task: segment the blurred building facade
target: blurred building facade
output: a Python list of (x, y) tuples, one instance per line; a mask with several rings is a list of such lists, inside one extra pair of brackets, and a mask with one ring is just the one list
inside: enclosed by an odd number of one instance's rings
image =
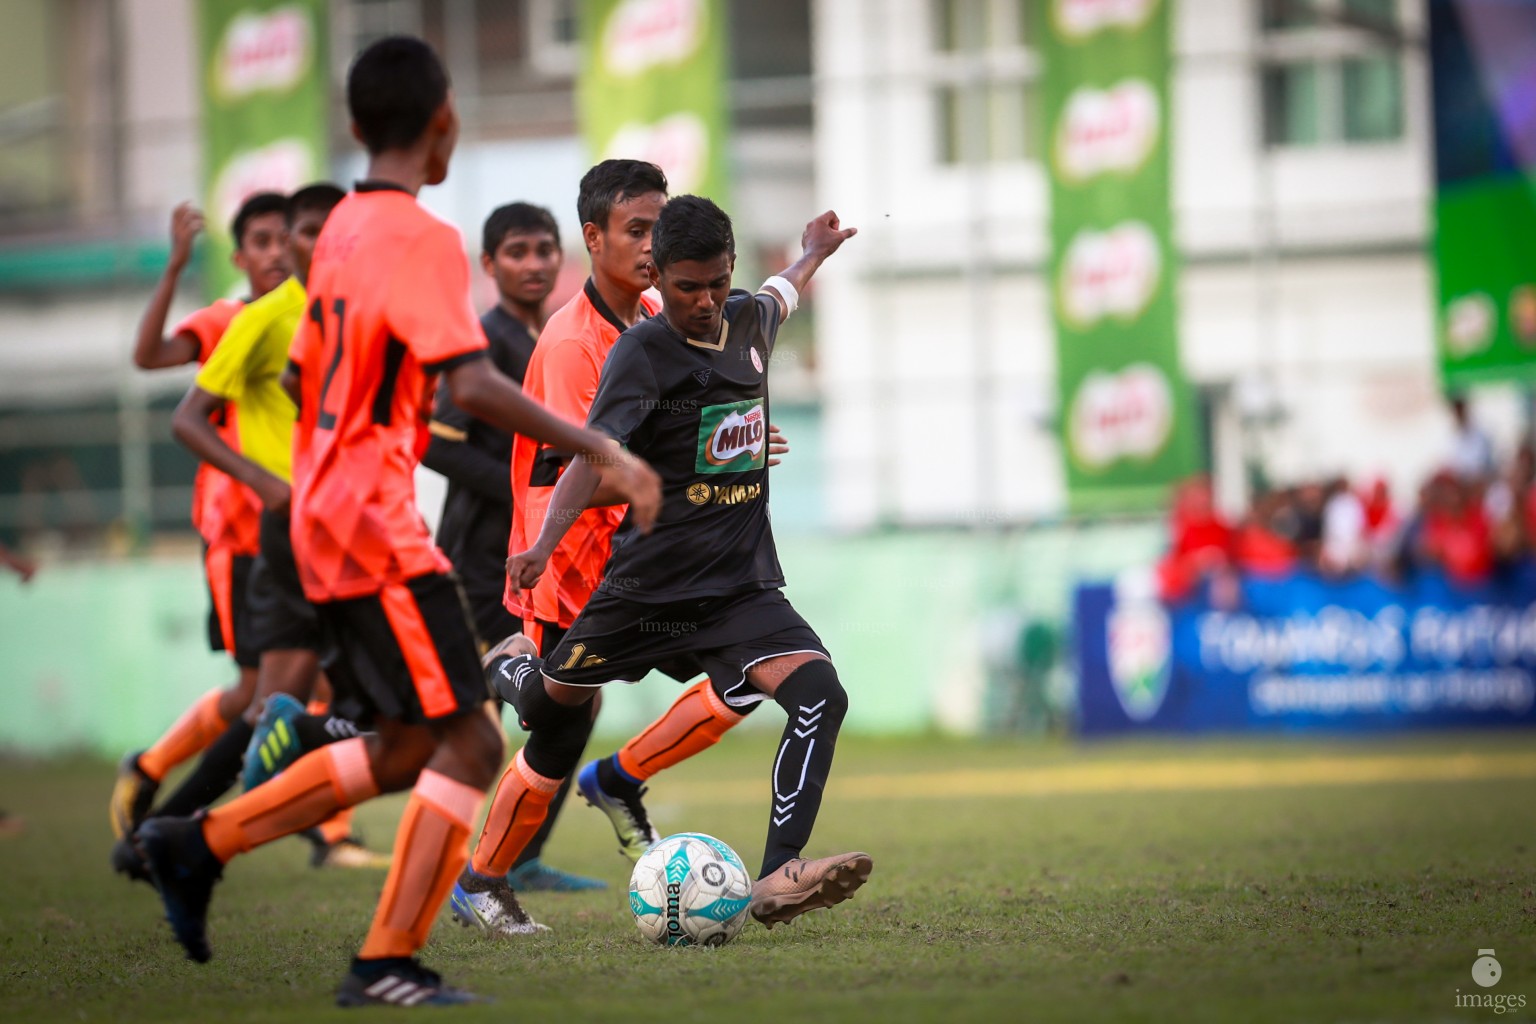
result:
[[(1179, 0), (1174, 6), (1172, 112), (1175, 230), (1182, 253), (1181, 344), (1186, 372), (1199, 390), (1217, 485), (1231, 506), (1258, 472), (1280, 482), (1342, 472), (1357, 478), (1384, 474), (1405, 497), (1449, 450), (1450, 421), (1439, 391), (1433, 345), (1431, 226), (1432, 174), (1424, 14), (1420, 0)], [(828, 445), (829, 513), (839, 525), (1013, 522), (1058, 514), (1065, 506), (1047, 276), (1049, 196), (1041, 119), (1038, 21), (1046, 4), (1029, 0), (822, 0), (815, 6), (818, 194), (865, 232), (819, 280), (821, 381)], [(1496, 390), (1478, 395), (1479, 413), (1509, 445), (1520, 429), (1521, 397)]]
[[(814, 522), (848, 530), (888, 525), (1003, 525), (1057, 516), (1065, 508), (1046, 274), (1048, 208), (1034, 23), (1047, 0), (730, 0), (734, 202), (746, 285), (794, 255), (801, 225), (818, 208), (833, 207), (862, 234), (822, 271), (775, 364), (779, 404), (819, 403), (820, 419), (803, 418), (796, 466)], [(1199, 387), (1218, 484), (1234, 504), (1256, 468), (1279, 480), (1339, 471), (1387, 475), (1404, 495), (1448, 447), (1450, 431), (1434, 374), (1431, 309), (1429, 128), (1421, 3), (1411, 0), (1181, 0), (1174, 5), (1174, 217), (1183, 254), (1181, 339), (1187, 372)], [(185, 523), (192, 461), (169, 440), (169, 414), (190, 373), (138, 374), (127, 362), (135, 322), (166, 254), (168, 210), (198, 191), (201, 178), (195, 0), (7, 0), (7, 31), (0, 39), (0, 538), (48, 530), (67, 544), (108, 522), (136, 535)], [(422, 198), (475, 240), (486, 212), (515, 197), (551, 206), (566, 233), (569, 290), (584, 272), (573, 202), (587, 159), (575, 125), (576, 0), (339, 0), (331, 5), (332, 155), (336, 178), (348, 181), (362, 167), (341, 106), (344, 67), (358, 47), (389, 31), (423, 34), (449, 63), (465, 126), (451, 180)], [(1495, 393), (1478, 408), (1500, 438), (1515, 435), (1519, 402)], [(188, 281), (174, 312), (189, 310), (200, 296)]]

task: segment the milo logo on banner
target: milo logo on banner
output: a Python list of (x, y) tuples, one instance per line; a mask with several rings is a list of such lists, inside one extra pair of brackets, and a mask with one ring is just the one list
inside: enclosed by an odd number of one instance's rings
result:
[(706, 406), (701, 412), (695, 470), (700, 473), (725, 473), (744, 472), (763, 468), (766, 464), (766, 418), (763, 400), (759, 398), (724, 405)]
[(1063, 35), (1070, 38), (1084, 38), (1106, 28), (1137, 29), (1144, 25), (1160, 0), (1055, 0), (1052, 6), (1053, 23)]
[(601, 41), (603, 56), (609, 68), (617, 75), (636, 75), (655, 65), (685, 61), (698, 50), (703, 39), (704, 13), (701, 0), (622, 0), (609, 19)]
[(1144, 222), (1128, 222), (1105, 231), (1084, 230), (1079, 232), (1068, 245), (1062, 264), (1059, 298), (1063, 317), (1079, 328), (1090, 327), (1108, 315), (1123, 321), (1136, 320), (1147, 308), (1160, 285), (1162, 261), (1157, 237)]
[(1146, 459), (1160, 452), (1169, 439), (1173, 426), (1173, 402), (1169, 380), (1157, 367), (1144, 363), (1129, 366), (1117, 373), (1094, 371), (1083, 380), (1072, 400), (1068, 420), (1068, 446), (1074, 461), (1088, 470), (1102, 469), (1123, 458)]
[(1150, 154), (1159, 138), (1161, 112), (1157, 94), (1146, 81), (1133, 78), (1104, 91), (1087, 87), (1072, 92), (1060, 121), (1053, 150), (1056, 168), (1063, 179), (1079, 183), (1103, 172), (1127, 173), (1137, 171)]
[(314, 46), (310, 12), (296, 5), (278, 7), (268, 12), (242, 11), (231, 20), (222, 38), (211, 69), (215, 94), (225, 100), (239, 99), (258, 91), (288, 91), (300, 83), (310, 71)]
[(604, 159), (628, 158), (648, 161), (663, 168), (673, 193), (689, 193), (700, 187), (709, 169), (709, 131), (704, 121), (694, 113), (680, 112), (652, 124), (627, 123), (619, 128), (604, 151)]

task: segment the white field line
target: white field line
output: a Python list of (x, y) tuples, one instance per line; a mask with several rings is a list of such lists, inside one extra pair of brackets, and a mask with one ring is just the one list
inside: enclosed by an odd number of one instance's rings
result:
[[(1306, 757), (1297, 759), (1121, 761), (999, 769), (838, 776), (835, 769), (826, 791), (834, 800), (948, 799), (964, 797), (1023, 797), (1102, 793), (1215, 791), (1505, 779), (1536, 779), (1536, 753)], [(668, 783), (661, 777), (657, 794), (670, 803), (724, 804), (768, 795), (767, 775), (761, 780)]]

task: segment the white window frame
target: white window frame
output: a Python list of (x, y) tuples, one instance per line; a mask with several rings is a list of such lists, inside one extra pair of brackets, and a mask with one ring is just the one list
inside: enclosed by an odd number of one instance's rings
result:
[[(932, 134), (928, 157), (934, 167), (943, 170), (961, 168), (974, 161), (963, 154), (953, 161), (945, 159), (942, 152), (943, 141), (939, 136), (941, 89), (983, 92), (991, 87), (1021, 85), (1038, 89), (1041, 83), (1042, 62), (1038, 53), (1021, 44), (994, 45), (990, 39), (1023, 40), (1024, 27), (1015, 23), (1022, 14), (1018, 0), (978, 0), (989, 8), (987, 26), (1004, 25), (1013, 31), (988, 33), (989, 43), (978, 50), (945, 51), (940, 49), (938, 17), (940, 0), (924, 0), (925, 18), (926, 88)], [(973, 162), (994, 166), (1039, 164), (1038, 158), (994, 159), (988, 151)], [(1021, 121), (1020, 132), (1027, 132), (1040, 128)], [(1023, 138), (1024, 148), (1028, 152), (1027, 138)], [(1031, 0), (1036, 4), (1050, 0)]]
[(578, 18), (579, 0), (525, 0), (524, 8), (528, 46), (527, 56), (529, 67), (540, 74), (552, 77), (574, 77), (579, 71), (580, 49), (579, 29), (577, 37), (569, 40), (556, 39), (555, 26), (563, 15), (561, 8), (569, 8), (569, 17)]
[[(1289, 151), (1341, 147), (1393, 146), (1402, 144), (1410, 134), (1409, 70), (1401, 49), (1374, 39), (1368, 32), (1336, 22), (1293, 28), (1266, 28), (1263, 23), (1263, 7), (1255, 4), (1258, 88), (1262, 97), (1269, 70), (1289, 65), (1320, 64), (1317, 98), (1320, 135), (1314, 142), (1271, 140), (1268, 105), (1261, 109), (1265, 121), (1260, 125), (1259, 141), (1264, 148)], [(1399, 133), (1391, 138), (1365, 140), (1347, 138), (1343, 64), (1344, 60), (1384, 56), (1392, 57), (1397, 66), (1399, 89)], [(1316, 10), (1323, 16), (1343, 14), (1346, 0), (1313, 0)], [(1401, 29), (1405, 21), (1402, 0), (1395, 0), (1393, 23)]]

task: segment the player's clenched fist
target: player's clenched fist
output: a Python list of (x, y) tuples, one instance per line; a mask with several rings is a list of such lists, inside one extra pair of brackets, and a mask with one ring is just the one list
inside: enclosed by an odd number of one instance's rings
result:
[(802, 249), (806, 254), (823, 260), (837, 250), (843, 242), (857, 234), (857, 227), (842, 228), (837, 213), (829, 210), (810, 221), (802, 234)]
[(509, 592), (515, 596), (525, 589), (531, 589), (536, 586), (547, 565), (549, 555), (536, 549), (515, 554), (509, 557), (506, 564)]
[(184, 267), (190, 258), (193, 243), (197, 235), (203, 231), (205, 223), (204, 214), (190, 202), (182, 202), (173, 209), (171, 224), (171, 246), (170, 263), (178, 267)]

